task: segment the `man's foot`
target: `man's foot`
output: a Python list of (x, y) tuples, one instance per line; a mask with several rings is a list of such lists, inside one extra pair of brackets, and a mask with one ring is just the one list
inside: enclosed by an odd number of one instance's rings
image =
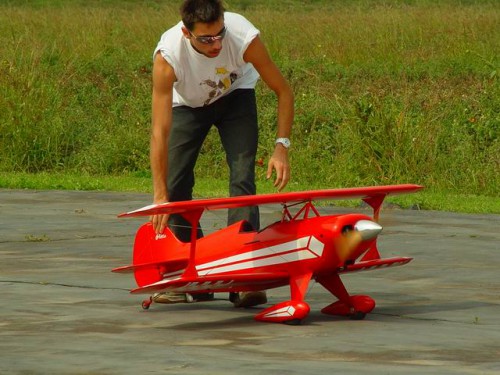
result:
[(186, 293), (164, 292), (166, 293), (155, 293), (152, 298), (155, 303), (171, 304), (180, 303), (189, 303), (194, 301), (193, 296), (190, 294)]
[(234, 303), (234, 307), (240, 308), (239, 307), (247, 308), (267, 303), (267, 296), (265, 291), (259, 291), (257, 292), (247, 292), (231, 293), (230, 297), (230, 301)]

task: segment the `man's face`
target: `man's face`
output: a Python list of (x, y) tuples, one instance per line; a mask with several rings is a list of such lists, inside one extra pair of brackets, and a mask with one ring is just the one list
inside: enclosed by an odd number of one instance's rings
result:
[(190, 31), (183, 27), (184, 36), (189, 39), (193, 47), (200, 53), (210, 58), (217, 57), (222, 49), (222, 40), (225, 34), (224, 20), (222, 18), (216, 22), (208, 24), (204, 23), (196, 23), (192, 31)]

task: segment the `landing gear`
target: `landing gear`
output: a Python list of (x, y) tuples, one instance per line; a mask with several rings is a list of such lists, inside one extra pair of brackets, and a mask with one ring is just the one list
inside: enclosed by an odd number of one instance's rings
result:
[(152, 296), (148, 299), (143, 301), (141, 306), (144, 310), (148, 310), (150, 306), (153, 302), (153, 300)]
[(279, 303), (264, 310), (255, 316), (255, 319), (259, 321), (268, 322), (283, 323), (291, 325), (296, 325), (300, 324), (303, 319), (307, 316), (310, 311), (310, 308), (308, 304), (302, 301), (296, 301), (292, 300)]
[(338, 274), (334, 274), (318, 278), (317, 281), (335, 296), (339, 300), (322, 309), (321, 312), (325, 314), (349, 317), (352, 320), (361, 320), (365, 318), (367, 314), (373, 310), (375, 306), (375, 302), (371, 297), (363, 295), (358, 295), (350, 296)]
[(352, 320), (363, 320), (366, 316), (366, 314), (372, 311), (375, 306), (375, 301), (369, 296), (356, 295), (354, 296), (350, 296), (348, 302), (341, 301), (337, 301), (327, 306), (321, 310), (322, 313), (330, 315), (345, 316)]

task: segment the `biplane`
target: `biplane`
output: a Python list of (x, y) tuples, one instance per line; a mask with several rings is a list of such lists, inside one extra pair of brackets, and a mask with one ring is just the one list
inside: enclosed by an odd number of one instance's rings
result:
[[(278, 303), (259, 312), (254, 318), (259, 321), (298, 324), (309, 314), (310, 308), (305, 299), (310, 281), (314, 279), (337, 299), (321, 310), (322, 313), (349, 317), (353, 319), (363, 319), (375, 306), (375, 301), (367, 295), (349, 295), (340, 276), (345, 273), (405, 265), (413, 258), (403, 257), (382, 258), (377, 247), (377, 238), (383, 227), (378, 223), (381, 206), (386, 196), (417, 192), (422, 186), (406, 184), (399, 185), (319, 190), (185, 201), (151, 205), (119, 215), (119, 217), (134, 217), (161, 214), (181, 214), (191, 224), (191, 240), (187, 243), (179, 241), (168, 227), (162, 234), (156, 234), (150, 222), (140, 226), (136, 236), (133, 251), (133, 263), (129, 266), (115, 268), (113, 272), (133, 272), (138, 287), (131, 290), (132, 294), (153, 294), (159, 292), (202, 293), (260, 291), (290, 285), (290, 299)], [(249, 229), (249, 223), (241, 221), (197, 239), (197, 230), (202, 214), (206, 211), (268, 204), (282, 204), (281, 219), (260, 230)], [(319, 200), (345, 200), (360, 199), (373, 209), (373, 216), (358, 213), (321, 215), (312, 202)], [(142, 308), (147, 309), (153, 301), (152, 297), (143, 301)]]

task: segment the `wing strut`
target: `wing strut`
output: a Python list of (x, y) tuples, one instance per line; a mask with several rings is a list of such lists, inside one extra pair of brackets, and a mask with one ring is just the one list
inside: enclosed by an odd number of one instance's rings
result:
[(201, 216), (203, 212), (203, 208), (198, 210), (194, 210), (182, 213), (182, 216), (190, 223), (191, 227), (190, 253), (188, 264), (184, 273), (183, 272), (183, 277), (199, 277), (195, 265), (195, 255), (196, 251), (197, 235), (198, 227)]
[(373, 217), (376, 222), (378, 223), (381, 206), (386, 196), (386, 194), (378, 194), (380, 195), (375, 195), (364, 198), (362, 200), (366, 203), (373, 208)]
[[(283, 204), (282, 222), (289, 221), (298, 220), (301, 214), (303, 219), (307, 219), (310, 215), (311, 210), (316, 217), (322, 216), (314, 206), (311, 200), (306, 200), (308, 201), (298, 202), (294, 204), (286, 205), (288, 204)], [(289, 209), (288, 208), (299, 204), (305, 204), (293, 217)]]
[[(375, 195), (364, 198), (362, 200), (373, 208), (373, 217), (376, 223), (379, 221), (380, 210), (383, 202), (387, 194), (382, 194), (378, 195)], [(365, 254), (361, 260), (366, 261), (380, 259), (380, 254), (377, 247), (377, 243), (375, 241), (370, 248)]]

